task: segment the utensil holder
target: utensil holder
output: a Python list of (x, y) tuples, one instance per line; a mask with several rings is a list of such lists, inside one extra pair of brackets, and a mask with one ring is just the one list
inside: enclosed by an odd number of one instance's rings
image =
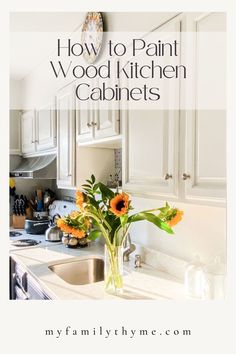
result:
[(24, 229), (25, 221), (26, 217), (21, 215), (14, 215), (13, 213), (13, 228), (18, 229)]

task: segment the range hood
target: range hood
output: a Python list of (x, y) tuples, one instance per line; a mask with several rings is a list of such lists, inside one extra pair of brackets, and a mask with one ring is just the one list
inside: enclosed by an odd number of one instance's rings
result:
[(56, 154), (49, 154), (51, 155), (40, 156), (27, 158), (23, 158), (19, 166), (9, 173), (13, 177), (23, 178), (46, 179), (56, 179)]

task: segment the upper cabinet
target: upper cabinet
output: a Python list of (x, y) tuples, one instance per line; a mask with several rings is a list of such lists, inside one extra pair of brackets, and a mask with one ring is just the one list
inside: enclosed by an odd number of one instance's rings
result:
[(57, 119), (57, 129), (58, 145), (57, 152), (58, 150), (57, 163), (57, 184), (59, 188), (68, 188), (75, 187), (75, 108), (75, 98), (74, 89), (73, 85), (69, 85), (59, 91), (56, 97)]
[(77, 103), (76, 113), (78, 130), (77, 131), (77, 139), (78, 143), (89, 142), (96, 142), (96, 140), (108, 138), (116, 136), (120, 134), (120, 125), (119, 112), (111, 110), (102, 110), (90, 109), (86, 110), (82, 109), (81, 111)]
[[(186, 157), (180, 161), (182, 162), (181, 168), (182, 192), (185, 200), (194, 201), (218, 203), (224, 202), (226, 197), (226, 111), (221, 109), (209, 110), (197, 109), (182, 111), (182, 127), (184, 131), (185, 146), (183, 155)], [(226, 28), (225, 18), (225, 14), (219, 13), (211, 13), (209, 14), (195, 15), (187, 16), (185, 24), (187, 30), (196, 32), (193, 52), (194, 54), (192, 62), (195, 67), (195, 85), (192, 89), (195, 102), (200, 98), (202, 87), (209, 92), (215, 92), (215, 76), (221, 76), (224, 71), (224, 68), (216, 73), (214, 67), (222, 68), (222, 57), (218, 54), (222, 52), (224, 43), (222, 40), (212, 40), (210, 45), (205, 45), (205, 41), (202, 40), (207, 33), (212, 32), (224, 32)], [(216, 88), (218, 92), (222, 97), (225, 93), (221, 86)], [(205, 73), (204, 68), (207, 68), (207, 74)], [(215, 99), (217, 105), (217, 96)], [(183, 52), (184, 57), (186, 52)]]
[(179, 111), (147, 111), (135, 110), (129, 111), (124, 123), (123, 168), (123, 188), (128, 191), (137, 194), (149, 196), (171, 196), (175, 198), (177, 194), (178, 162), (178, 143)]
[(37, 144), (37, 151), (39, 151), (51, 149), (56, 147), (57, 140), (56, 133), (56, 125), (55, 106), (54, 104), (50, 104), (45, 107), (37, 111), (36, 120), (36, 130), (37, 136), (36, 140)]
[[(102, 105), (97, 102), (85, 101), (81, 101), (77, 99), (76, 102), (76, 113), (77, 135), (77, 141), (79, 145), (83, 145), (83, 143), (90, 143), (91, 145), (95, 144), (99, 141), (106, 141), (107, 138), (116, 138), (120, 133), (120, 114), (118, 104), (115, 102), (110, 102), (106, 105), (107, 104)], [(79, 92), (79, 94), (85, 97), (89, 94), (85, 92)]]
[(42, 109), (26, 111), (22, 112), (21, 117), (21, 145), (22, 154), (31, 156), (54, 151), (56, 147), (57, 142), (56, 133), (56, 125), (55, 104), (51, 103)]
[(26, 111), (22, 113), (21, 118), (21, 135), (22, 153), (25, 154), (34, 153), (36, 150), (35, 128), (35, 111), (33, 110), (29, 110), (31, 111)]
[[(224, 205), (226, 196), (226, 112), (222, 110), (201, 110), (192, 108), (192, 110), (181, 110), (149, 111), (129, 110), (123, 113), (124, 136), (123, 141), (123, 190), (138, 195), (159, 198), (166, 198), (186, 202), (217, 205)], [(182, 15), (168, 22), (168, 27), (172, 24), (177, 28), (196, 32), (223, 31), (225, 18), (224, 14), (209, 14), (204, 16)], [(196, 64), (200, 61), (207, 61), (205, 65), (212, 61), (217, 59), (214, 54), (221, 50), (217, 41), (208, 46), (208, 52), (201, 53), (201, 48), (196, 41), (193, 45), (193, 64), (196, 68), (195, 73), (197, 80), (203, 80), (201, 72)], [(179, 90), (179, 99), (185, 99), (186, 89), (182, 84)], [(197, 85), (193, 85), (191, 93), (195, 101), (198, 95)], [(165, 92), (166, 98), (170, 93), (167, 87)], [(183, 48), (182, 57), (186, 54)]]
[(10, 110), (10, 154), (15, 155), (21, 155), (21, 142), (20, 123), (20, 111), (18, 110)]
[(186, 200), (220, 202), (224, 201), (226, 194), (226, 115), (224, 111), (201, 111), (187, 112), (185, 119), (185, 139), (186, 143), (185, 152), (185, 161), (182, 163), (186, 166), (183, 167), (181, 176), (183, 187), (183, 193)]

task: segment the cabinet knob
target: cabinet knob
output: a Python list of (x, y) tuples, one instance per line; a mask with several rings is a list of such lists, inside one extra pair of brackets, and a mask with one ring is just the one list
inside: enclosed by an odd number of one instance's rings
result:
[(182, 179), (185, 180), (190, 179), (190, 175), (189, 174), (183, 173), (182, 175)]
[(172, 179), (173, 178), (171, 174), (166, 173), (164, 177), (165, 180)]
[(35, 141), (33, 140), (31, 140), (31, 143), (35, 143)]
[(67, 174), (67, 177), (71, 177), (73, 175), (71, 174)]
[(97, 123), (95, 122), (90, 123), (94, 126), (97, 126)]
[(87, 125), (87, 127), (91, 127), (92, 125), (92, 124), (88, 122)]

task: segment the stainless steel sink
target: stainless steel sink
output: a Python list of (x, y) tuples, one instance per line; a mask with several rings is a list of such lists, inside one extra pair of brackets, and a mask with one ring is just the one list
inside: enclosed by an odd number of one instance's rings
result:
[(79, 260), (68, 261), (63, 263), (59, 263), (49, 266), (49, 269), (59, 276), (61, 278), (68, 283), (75, 285), (81, 285), (93, 283), (104, 280), (104, 263), (103, 259), (91, 257), (92, 258), (88, 258)]

